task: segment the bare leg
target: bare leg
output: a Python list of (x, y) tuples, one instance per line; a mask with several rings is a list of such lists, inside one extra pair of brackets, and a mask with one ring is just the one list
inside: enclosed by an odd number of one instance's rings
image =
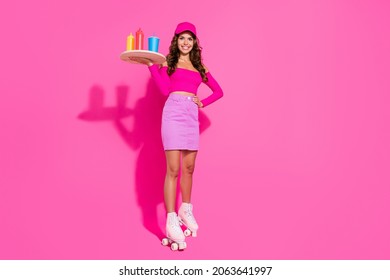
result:
[(164, 196), (167, 213), (175, 212), (176, 192), (177, 180), (179, 172), (180, 166), (180, 150), (173, 150), (171, 151), (165, 151), (166, 158), (167, 164), (167, 169), (164, 186)]
[(190, 203), (191, 201), (191, 196), (193, 176), (195, 166), (195, 162), (197, 154), (197, 151), (182, 151), (182, 172), (181, 176), (180, 185), (182, 197), (182, 202)]

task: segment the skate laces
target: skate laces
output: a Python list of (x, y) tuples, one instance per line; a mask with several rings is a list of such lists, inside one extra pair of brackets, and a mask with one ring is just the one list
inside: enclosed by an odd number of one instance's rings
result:
[(171, 217), (168, 222), (168, 225), (174, 232), (179, 233), (181, 232), (182, 234), (182, 231), (180, 227), (179, 221), (176, 215), (175, 217)]
[(184, 212), (186, 216), (186, 217), (189, 221), (190, 223), (197, 224), (192, 212), (192, 205), (189, 205), (187, 209), (186, 208)]

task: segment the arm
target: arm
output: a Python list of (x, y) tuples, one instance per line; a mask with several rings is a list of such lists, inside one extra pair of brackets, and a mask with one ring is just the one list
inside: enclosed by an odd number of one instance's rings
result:
[(212, 90), (212, 94), (206, 98), (202, 100), (201, 101), (202, 107), (205, 107), (216, 101), (222, 97), (223, 97), (223, 92), (221, 88), (217, 82), (212, 76), (209, 71), (208, 73), (207, 71), (206, 75), (208, 79), (208, 81), (204, 83)]
[(161, 92), (165, 95), (169, 95), (169, 93), (170, 79), (166, 70), (168, 69), (164, 67), (159, 68), (159, 66), (155, 64), (151, 64), (153, 65), (148, 65), (151, 75), (153, 79), (156, 83)]

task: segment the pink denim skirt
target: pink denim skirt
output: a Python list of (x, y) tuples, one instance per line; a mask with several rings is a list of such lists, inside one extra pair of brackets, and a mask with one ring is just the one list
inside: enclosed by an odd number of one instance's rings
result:
[(164, 150), (198, 150), (199, 146), (199, 135), (198, 106), (193, 101), (191, 96), (185, 96), (178, 94), (170, 94), (166, 102), (163, 110), (161, 131)]

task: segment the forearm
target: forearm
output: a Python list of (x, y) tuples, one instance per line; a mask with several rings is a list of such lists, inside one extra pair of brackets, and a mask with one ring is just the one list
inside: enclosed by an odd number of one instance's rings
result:
[(207, 74), (208, 82), (204, 83), (212, 90), (212, 94), (200, 101), (202, 102), (203, 107), (205, 107), (216, 101), (222, 97), (223, 97), (224, 94), (222, 89), (220, 86), (210, 73), (208, 72)]

